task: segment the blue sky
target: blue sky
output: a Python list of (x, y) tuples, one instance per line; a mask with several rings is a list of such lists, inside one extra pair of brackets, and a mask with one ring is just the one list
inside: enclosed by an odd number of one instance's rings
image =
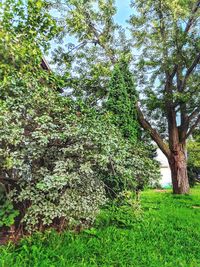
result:
[(128, 19), (132, 12), (131, 8), (130, 7), (130, 0), (116, 0), (116, 5), (118, 10), (116, 16), (115, 15), (116, 20), (119, 24), (124, 25), (126, 24), (126, 20)]

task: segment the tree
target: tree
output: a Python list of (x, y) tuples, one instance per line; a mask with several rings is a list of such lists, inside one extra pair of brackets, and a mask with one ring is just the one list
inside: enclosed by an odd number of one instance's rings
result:
[[(133, 38), (132, 45), (132, 53), (137, 52), (137, 58), (133, 57), (134, 61), (137, 84), (141, 99), (137, 103), (138, 118), (142, 127), (148, 132), (168, 159), (171, 170), (173, 188), (173, 192), (177, 194), (184, 194), (189, 192), (189, 187), (187, 171), (186, 148), (186, 141), (200, 122), (199, 74), (200, 49), (199, 28), (199, 18), (200, 0), (184, 0), (171, 1), (155, 0), (145, 1), (133, 0), (132, 5), (134, 12), (129, 21)], [(78, 42), (93, 42), (106, 53), (112, 64), (116, 63), (120, 57), (120, 50), (115, 47), (113, 42), (117, 27), (114, 24), (113, 17), (116, 11), (113, 0), (105, 0), (91, 1), (68, 1), (69, 8), (66, 13), (68, 17), (67, 24), (68, 32), (75, 35)], [(108, 27), (111, 22), (113, 27)]]
[[(129, 142), (133, 149), (138, 150), (138, 151), (142, 150), (147, 157), (151, 158), (155, 165), (158, 166), (157, 162), (153, 160), (153, 147), (150, 142), (141, 137), (142, 132), (137, 119), (137, 113), (136, 104), (138, 97), (134, 82), (133, 77), (128, 67), (128, 61), (124, 56), (119, 62), (115, 64), (109, 84), (108, 97), (107, 101), (105, 103), (105, 107), (107, 111), (111, 112), (112, 116), (111, 115), (112, 121), (122, 133), (124, 138)], [(137, 181), (136, 192), (144, 188), (145, 183), (146, 184), (145, 180), (139, 172), (138, 175), (132, 177), (132, 179)], [(145, 161), (145, 157), (141, 155), (142, 157), (141, 159)]]
[(139, 130), (137, 118), (137, 112), (135, 106), (137, 99), (137, 94), (135, 88), (134, 82), (131, 74), (128, 68), (128, 64), (125, 60), (121, 60), (118, 64), (115, 65), (109, 85), (108, 99), (105, 105), (108, 111), (112, 112), (113, 116), (114, 123), (120, 128), (125, 138), (128, 138), (132, 143), (136, 142), (139, 136)]
[(84, 98), (84, 102), (87, 102), (94, 107), (98, 106), (99, 101), (107, 99), (109, 82), (113, 66), (119, 61), (117, 60), (129, 50), (129, 44), (126, 39), (124, 30), (118, 25), (114, 21), (113, 17), (116, 13), (116, 8), (113, 4), (113, 0), (103, 1), (81, 1), (77, 0), (73, 1), (69, 0), (70, 1), (57, 1), (56, 6), (54, 5), (54, 1), (49, 1), (50, 3), (49, 7), (55, 9), (57, 6), (57, 12), (55, 14), (64, 27), (64, 29), (59, 36), (60, 37), (55, 39), (56, 47), (52, 54), (53, 58), (53, 62), (57, 65), (56, 71), (60, 71), (63, 75), (70, 70), (70, 77), (66, 83), (66, 87), (73, 89), (73, 96)]
[(156, 142), (167, 158), (171, 169), (173, 188), (174, 193), (180, 194), (189, 192), (189, 187), (187, 171), (186, 148), (186, 141), (200, 121), (200, 112), (199, 105), (200, 101), (199, 94), (199, 76), (198, 76), (200, 56), (199, 37), (198, 30), (200, 1), (178, 1), (174, 2), (158, 0), (159, 1), (134, 1), (134, 6), (137, 11), (136, 15), (133, 15), (130, 21), (132, 28), (132, 32), (135, 37), (135, 43), (141, 49), (142, 53), (138, 62), (139, 71), (144, 74), (141, 81), (144, 85), (144, 90), (147, 97), (146, 106), (150, 111), (157, 110), (157, 112), (162, 112), (162, 119), (166, 120), (167, 124), (167, 139), (163, 140), (157, 129), (153, 128), (151, 122), (144, 118), (144, 113), (138, 104), (139, 120), (144, 129), (150, 132), (152, 139)]

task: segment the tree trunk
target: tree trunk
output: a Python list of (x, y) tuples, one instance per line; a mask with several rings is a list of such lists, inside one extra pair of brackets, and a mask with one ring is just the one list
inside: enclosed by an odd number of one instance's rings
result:
[(186, 151), (183, 145), (179, 144), (176, 148), (176, 149), (173, 150), (169, 159), (169, 164), (170, 166), (172, 179), (173, 191), (174, 194), (188, 194), (189, 192), (190, 186), (189, 188), (189, 183), (187, 171), (187, 162)]

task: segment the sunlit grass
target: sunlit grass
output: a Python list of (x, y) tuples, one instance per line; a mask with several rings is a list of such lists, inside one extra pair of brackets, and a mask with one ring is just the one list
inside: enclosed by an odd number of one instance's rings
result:
[(191, 190), (191, 195), (179, 196), (173, 196), (169, 189), (165, 192), (157, 192), (153, 190), (149, 190), (142, 193), (141, 200), (143, 211), (141, 218), (135, 222), (132, 227), (127, 227), (120, 228), (114, 225), (110, 226), (101, 227), (90, 233), (83, 232), (80, 234), (74, 234), (66, 232), (59, 235), (54, 232), (46, 233), (45, 235), (37, 234), (30, 238), (21, 241), (21, 243), (15, 247), (11, 245), (0, 248), (0, 267), (7, 267), (77, 267), (81, 266), (90, 267), (100, 266), (111, 267), (132, 267), (165, 267), (196, 267), (200, 266), (200, 187)]

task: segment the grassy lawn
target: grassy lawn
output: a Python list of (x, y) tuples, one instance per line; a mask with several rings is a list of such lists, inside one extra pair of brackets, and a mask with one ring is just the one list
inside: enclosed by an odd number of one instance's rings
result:
[(158, 266), (163, 267), (196, 267), (200, 266), (200, 187), (196, 187), (189, 196), (175, 196), (171, 195), (170, 191), (164, 192), (147, 191), (142, 194), (141, 199), (143, 210), (142, 216), (130, 227), (119, 227), (112, 225), (102, 227), (94, 231), (78, 234), (63, 233), (59, 235), (53, 232), (42, 235), (35, 235), (34, 237), (24, 240), (16, 247), (10, 245), (6, 247), (0, 247), (0, 267), (7, 267), (80, 267), (78, 266), (93, 267), (97, 266), (114, 267), (132, 266), (135, 267), (154, 267)]

